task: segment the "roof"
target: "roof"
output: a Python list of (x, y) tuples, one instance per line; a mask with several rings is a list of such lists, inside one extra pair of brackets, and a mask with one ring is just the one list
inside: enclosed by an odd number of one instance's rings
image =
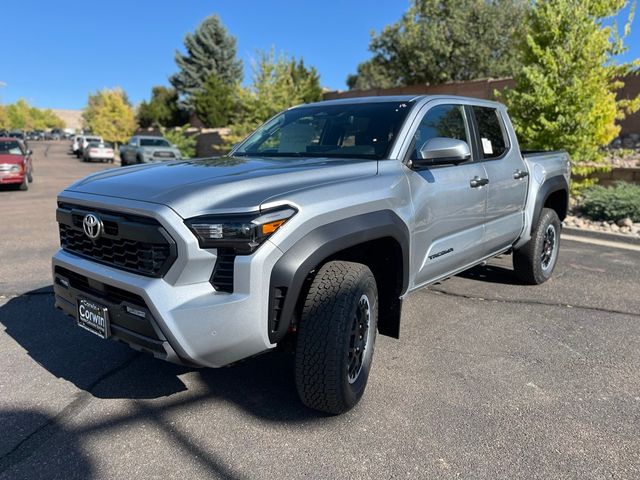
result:
[(432, 100), (443, 99), (450, 99), (487, 105), (488, 104), (497, 106), (501, 103), (477, 98), (453, 95), (395, 95), (393, 96), (378, 96), (356, 97), (328, 100), (307, 104), (298, 106), (318, 106), (352, 104), (374, 103), (395, 102), (409, 102), (428, 99)]

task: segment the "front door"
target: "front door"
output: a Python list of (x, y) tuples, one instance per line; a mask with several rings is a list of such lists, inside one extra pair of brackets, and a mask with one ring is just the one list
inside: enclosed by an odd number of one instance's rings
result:
[[(415, 212), (412, 236), (412, 264), (416, 268), (412, 287), (416, 287), (433, 281), (475, 262), (483, 256), (483, 241), (486, 200), (486, 187), (471, 180), (487, 178), (484, 167), (477, 157), (477, 151), (472, 150), (472, 157), (469, 161), (456, 165), (446, 165), (410, 169), (408, 175)], [(417, 126), (409, 152), (410, 158), (416, 159), (421, 146), (428, 140), (435, 137), (453, 138), (465, 141), (471, 147), (470, 123), (467, 117), (467, 111), (463, 106), (439, 101), (425, 105), (426, 112)]]

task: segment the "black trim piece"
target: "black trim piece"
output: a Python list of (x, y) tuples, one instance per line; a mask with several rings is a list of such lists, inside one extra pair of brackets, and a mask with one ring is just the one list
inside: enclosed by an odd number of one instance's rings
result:
[[(167, 340), (157, 325), (153, 316), (142, 297), (119, 288), (97, 281), (57, 265), (54, 270), (54, 283), (53, 287), (57, 307), (63, 310), (69, 316), (76, 318), (77, 298), (82, 297), (90, 299), (108, 308), (110, 321), (111, 337), (131, 345), (151, 352), (166, 357), (167, 353), (163, 345)], [(144, 318), (129, 313), (127, 305), (146, 314)]]
[(569, 187), (566, 178), (562, 175), (557, 175), (546, 179), (540, 188), (537, 195), (532, 219), (531, 230), (532, 233), (538, 221), (542, 210), (547, 200), (551, 194), (559, 191), (563, 191), (567, 193), (567, 210), (568, 212)]
[(236, 256), (235, 250), (230, 248), (219, 248), (217, 251), (217, 257), (210, 281), (215, 290), (229, 293), (233, 293), (234, 281), (234, 264)]
[[(330, 257), (343, 250), (370, 241), (390, 237), (394, 239), (400, 244), (402, 251), (403, 273), (401, 294), (407, 291), (409, 274), (410, 235), (406, 224), (393, 212), (388, 209), (348, 218), (319, 227), (303, 237), (277, 261), (271, 273), (269, 297), (269, 340), (275, 344), (285, 336), (293, 319), (296, 306), (305, 282), (313, 270)], [(380, 334), (398, 335), (397, 327), (394, 331)], [(285, 293), (284, 300), (280, 305), (283, 288)]]

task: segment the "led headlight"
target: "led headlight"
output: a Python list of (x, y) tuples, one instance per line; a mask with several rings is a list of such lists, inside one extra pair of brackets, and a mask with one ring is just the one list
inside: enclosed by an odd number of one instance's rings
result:
[(233, 248), (237, 254), (249, 254), (256, 250), (261, 244), (274, 233), (290, 218), (297, 212), (293, 207), (287, 206), (251, 214), (229, 215), (218, 216), (218, 215), (195, 217), (185, 222), (198, 239), (201, 248)]

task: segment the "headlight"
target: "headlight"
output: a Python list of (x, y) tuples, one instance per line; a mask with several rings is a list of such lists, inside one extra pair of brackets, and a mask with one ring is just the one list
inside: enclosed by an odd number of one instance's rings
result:
[(23, 168), (19, 165), (14, 165), (10, 168), (10, 172), (15, 173), (19, 173), (22, 169)]
[(290, 218), (298, 212), (292, 207), (286, 206), (270, 210), (249, 214), (214, 216), (203, 216), (190, 219), (185, 222), (198, 239), (201, 248), (233, 248), (237, 254), (251, 254), (268, 238), (274, 233)]

